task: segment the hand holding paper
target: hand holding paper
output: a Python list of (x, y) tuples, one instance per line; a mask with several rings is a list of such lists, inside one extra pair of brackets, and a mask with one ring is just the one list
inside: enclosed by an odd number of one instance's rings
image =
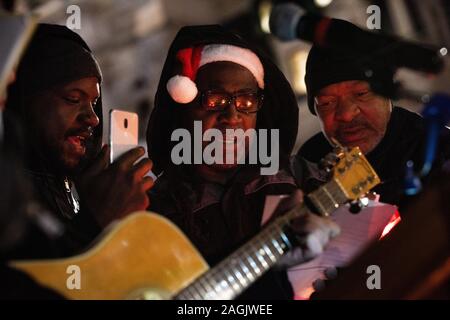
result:
[(289, 278), (299, 299), (308, 299), (310, 295), (314, 290), (312, 287), (313, 282), (318, 279), (324, 278), (324, 272), (327, 268), (334, 267), (342, 267), (347, 265), (357, 256), (373, 241), (377, 240), (390, 220), (397, 210), (395, 206), (382, 203), (370, 202), (368, 207), (364, 208), (359, 214), (351, 214), (348, 210), (348, 206), (344, 206), (333, 213), (332, 218), (341, 228), (341, 234), (329, 242), (322, 254), (313, 260), (299, 265), (293, 268), (289, 272)]

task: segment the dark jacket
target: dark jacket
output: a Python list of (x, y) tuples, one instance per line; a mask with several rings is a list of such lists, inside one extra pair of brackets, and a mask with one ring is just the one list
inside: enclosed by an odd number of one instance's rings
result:
[[(150, 194), (151, 209), (170, 218), (185, 232), (209, 263), (213, 265), (224, 258), (261, 229), (261, 219), (266, 196), (273, 194), (290, 194), (296, 187), (295, 181), (289, 171), (289, 157), (296, 139), (298, 122), (298, 109), (295, 96), (287, 80), (276, 66), (256, 49), (250, 47), (243, 39), (218, 26), (196, 26), (181, 28), (169, 50), (155, 98), (155, 106), (150, 119), (147, 134), (149, 156), (154, 161), (154, 170), (158, 175), (162, 172)], [(280, 158), (281, 168), (279, 173), (273, 176), (261, 176), (259, 172), (260, 165), (243, 165), (225, 186), (204, 181), (194, 174), (189, 166), (175, 166), (171, 164), (170, 154), (171, 150), (170, 136), (173, 130), (180, 127), (181, 108), (186, 108), (175, 103), (168, 94), (166, 87), (168, 79), (174, 75), (176, 66), (175, 56), (179, 49), (198, 45), (215, 43), (228, 44), (250, 49), (258, 55), (264, 67), (265, 75), (264, 103), (257, 116), (256, 129), (280, 129)], [(256, 282), (241, 298), (264, 299), (281, 299), (292, 298), (293, 292), (288, 282), (286, 273), (269, 272), (261, 280)]]
[[(292, 175), (283, 170), (273, 176), (262, 176), (257, 172), (243, 168), (225, 185), (204, 181), (190, 174), (188, 169), (176, 168), (168, 174), (164, 174), (157, 182), (151, 192), (151, 210), (162, 214), (174, 222), (185, 233), (209, 264), (213, 266), (241, 246), (261, 229), (261, 223), (264, 206), (267, 195), (282, 195), (292, 193), (297, 187)], [(292, 291), (285, 273), (269, 272), (263, 281), (259, 282), (241, 297), (244, 299), (287, 299), (292, 298)]]
[[(51, 249), (34, 244), (28, 253), (24, 251), (19, 254), (25, 258), (44, 258), (69, 256), (79, 252), (89, 244), (100, 231), (99, 227), (92, 216), (79, 200), (71, 177), (65, 172), (55, 169), (55, 164), (50, 162), (48, 158), (32, 141), (33, 134), (27, 126), (29, 101), (35, 94), (58, 85), (88, 77), (95, 76), (101, 81), (101, 73), (89, 47), (79, 35), (65, 27), (57, 25), (39, 24), (35, 33), (17, 69), (15, 83), (10, 86), (5, 114), (5, 147), (8, 152), (14, 153), (20, 158), (24, 168), (23, 174), (31, 184), (34, 201), (39, 204), (40, 209), (48, 212), (63, 225), (65, 230), (62, 238), (56, 241), (57, 245)], [(92, 154), (87, 155), (85, 159), (92, 159), (100, 149), (102, 138), (102, 103), (101, 97), (95, 107), (95, 111), (100, 120), (100, 124), (94, 129), (93, 139), (86, 143), (90, 144), (87, 148)]]
[[(24, 273), (8, 266), (8, 261), (20, 259), (36, 259), (60, 257), (69, 253), (67, 244), (62, 243), (68, 240), (68, 236), (52, 238), (62, 230), (60, 220), (56, 219), (57, 215), (51, 213), (42, 205), (37, 200), (35, 187), (29, 178), (23, 165), (23, 160), (3, 149), (0, 155), (0, 169), (2, 180), (0, 196), (0, 290), (0, 300), (7, 299), (61, 299), (61, 296), (49, 289), (43, 287), (36, 283), (31, 277)], [(46, 232), (51, 229), (42, 228), (36, 218), (42, 218), (45, 211), (45, 218), (51, 218), (50, 223), (55, 233)]]
[[(7, 230), (0, 228), (0, 277), (1, 284), (0, 298), (15, 299), (31, 299), (60, 298), (57, 294), (38, 285), (23, 273), (9, 268), (4, 263), (10, 260), (56, 258), (74, 255), (84, 250), (101, 231), (91, 214), (77, 198), (71, 178), (55, 170), (51, 163), (46, 160), (46, 156), (27, 139), (31, 135), (25, 128), (27, 115), (28, 99), (35, 93), (49, 88), (53, 85), (73, 81), (89, 76), (98, 76), (101, 82), (101, 74), (88, 46), (77, 34), (62, 26), (40, 24), (37, 29), (18, 67), (14, 84), (10, 86), (6, 108), (4, 113), (5, 139), (1, 154), (2, 158), (9, 154), (14, 155), (14, 171), (7, 168), (11, 165), (0, 164), (0, 171), (9, 170), (10, 178), (17, 183), (11, 185), (10, 197), (3, 194), (2, 200), (18, 202), (17, 209), (7, 213), (0, 211), (0, 222), (7, 226)], [(102, 136), (102, 124), (94, 129), (91, 151), (98, 152)], [(102, 104), (100, 99), (95, 108), (96, 115), (102, 120)], [(43, 218), (53, 222), (50, 225), (43, 223)], [(89, 63), (83, 64), (84, 59), (88, 59)], [(20, 235), (13, 238), (11, 234)]]
[[(397, 205), (401, 208), (408, 202), (408, 198), (403, 194), (407, 161), (412, 160), (417, 171), (421, 168), (424, 160), (426, 141), (426, 125), (424, 119), (419, 115), (399, 107), (394, 107), (390, 118), (385, 136), (374, 150), (367, 155), (367, 158), (383, 182), (373, 190), (380, 195), (380, 201)], [(322, 131), (308, 140), (300, 149), (297, 155), (303, 157), (312, 162), (317, 163), (328, 153), (332, 151), (332, 146), (328, 143)], [(436, 168), (441, 166), (445, 159), (449, 159), (450, 155), (448, 147), (450, 140), (448, 137), (448, 130), (444, 129), (444, 136), (435, 163)]]

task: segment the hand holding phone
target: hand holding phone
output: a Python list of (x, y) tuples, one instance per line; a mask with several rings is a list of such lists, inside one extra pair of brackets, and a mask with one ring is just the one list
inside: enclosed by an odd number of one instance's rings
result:
[[(86, 206), (93, 214), (100, 226), (104, 227), (113, 221), (124, 217), (130, 213), (148, 208), (149, 202), (148, 190), (153, 186), (153, 179), (147, 175), (153, 166), (151, 160), (145, 157), (145, 149), (138, 146), (138, 117), (135, 113), (116, 110), (111, 110), (110, 115), (110, 129), (109, 140), (110, 146), (105, 146), (95, 160), (78, 176), (76, 181), (77, 189)], [(108, 165), (108, 160), (114, 163)]]
[(76, 178), (76, 187), (81, 199), (83, 199), (84, 206), (91, 212), (98, 223), (101, 227), (105, 227), (114, 220), (120, 219), (133, 212), (147, 209), (150, 202), (148, 191), (153, 185), (153, 179), (145, 175), (151, 170), (152, 166), (151, 160), (147, 158), (143, 158), (145, 151), (143, 147), (136, 147), (122, 155), (115, 163), (108, 165), (110, 154), (109, 147), (105, 145), (95, 161), (80, 174)]

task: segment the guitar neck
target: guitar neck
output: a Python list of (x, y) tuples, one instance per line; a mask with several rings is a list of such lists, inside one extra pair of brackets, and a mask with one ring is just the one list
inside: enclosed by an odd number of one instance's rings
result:
[[(261, 232), (239, 249), (206, 273), (200, 277), (192, 284), (181, 291), (174, 299), (185, 300), (226, 300), (233, 299), (241, 293), (273, 266), (292, 246), (287, 235), (283, 229), (293, 218), (304, 215), (309, 211), (306, 206), (302, 204), (278, 218)], [(311, 200), (321, 213), (325, 214), (333, 211), (337, 208), (336, 203), (343, 204), (346, 200), (342, 201), (345, 196), (341, 191), (335, 189), (339, 187), (333, 180), (314, 192)]]
[(323, 186), (312, 192), (307, 196), (314, 206), (319, 213), (323, 216), (328, 216), (334, 211), (341, 205), (347, 202), (349, 198), (345, 193), (343, 188), (339, 185), (339, 182), (333, 179), (329, 182)]

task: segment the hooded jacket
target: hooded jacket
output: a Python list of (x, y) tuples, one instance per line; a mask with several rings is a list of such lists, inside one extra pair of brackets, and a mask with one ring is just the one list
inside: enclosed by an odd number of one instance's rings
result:
[[(50, 88), (55, 85), (59, 85), (95, 75), (101, 83), (102, 75), (89, 47), (81, 37), (64, 26), (44, 24), (40, 24), (37, 29), (17, 69), (15, 83), (10, 86), (5, 114), (5, 147), (8, 152), (18, 153), (24, 164), (25, 170), (25, 176), (29, 179), (32, 189), (35, 202), (39, 204), (39, 211), (48, 211), (64, 229), (63, 236), (56, 241), (48, 241), (48, 235), (44, 235), (42, 231), (28, 233), (21, 246), (14, 251), (13, 258), (48, 258), (74, 255), (86, 247), (101, 230), (90, 213), (86, 210), (76, 194), (72, 178), (55, 170), (44, 154), (27, 139), (30, 135), (25, 128), (28, 106), (27, 101), (33, 94)], [(100, 124), (94, 129), (93, 138), (89, 143), (93, 146), (86, 148), (94, 153), (100, 150), (102, 135), (102, 104), (101, 97), (95, 107), (95, 112), (100, 120)], [(90, 154), (86, 158), (91, 159), (95, 154)]]
[(148, 151), (154, 165), (152, 170), (157, 174), (161, 173), (170, 162), (170, 154), (171, 146), (170, 137), (174, 129), (178, 128), (180, 114), (179, 109), (185, 107), (174, 102), (166, 90), (167, 81), (175, 74), (177, 66), (176, 53), (181, 49), (193, 46), (212, 44), (228, 44), (249, 49), (258, 55), (264, 67), (265, 75), (264, 103), (258, 114), (256, 129), (280, 129), (280, 154), (289, 156), (294, 146), (298, 129), (298, 108), (295, 95), (285, 77), (274, 63), (257, 49), (252, 47), (243, 39), (239, 36), (230, 32), (217, 25), (209, 26), (190, 26), (182, 28), (178, 33), (171, 45), (164, 65), (156, 94), (154, 108), (151, 115), (147, 129), (147, 137)]
[[(154, 164), (153, 169), (159, 176), (150, 195), (151, 210), (164, 215), (176, 223), (187, 235), (209, 263), (213, 265), (223, 259), (261, 229), (261, 222), (266, 196), (273, 194), (290, 194), (297, 187), (288, 167), (288, 160), (296, 139), (298, 126), (298, 108), (295, 96), (288, 82), (282, 73), (264, 54), (253, 48), (237, 35), (217, 25), (209, 26), (190, 26), (182, 28), (178, 33), (170, 48), (162, 73), (155, 99), (155, 105), (150, 118), (147, 133), (148, 153)], [(166, 90), (167, 81), (176, 73), (177, 63), (175, 59), (176, 53), (181, 49), (194, 46), (209, 44), (227, 44), (247, 48), (257, 54), (264, 68), (265, 77), (264, 102), (257, 115), (256, 129), (280, 129), (280, 158), (281, 170), (274, 176), (260, 176), (259, 165), (242, 165), (235, 175), (224, 185), (206, 181), (197, 176), (189, 165), (174, 166), (170, 160), (171, 144), (170, 138), (172, 131), (180, 126), (181, 109), (188, 106), (176, 104)], [(285, 273), (280, 276), (274, 272), (269, 272), (240, 298), (283, 299), (292, 298), (292, 292)]]

